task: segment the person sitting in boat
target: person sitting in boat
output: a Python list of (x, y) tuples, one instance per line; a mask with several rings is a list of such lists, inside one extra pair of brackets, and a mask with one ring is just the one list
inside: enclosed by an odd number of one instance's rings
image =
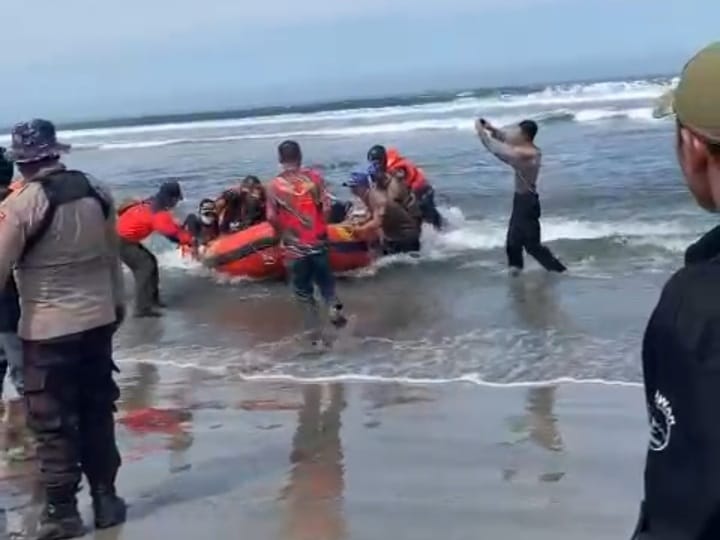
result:
[[(412, 194), (417, 205), (422, 221), (430, 224), (437, 230), (442, 228), (444, 220), (436, 207), (434, 189), (428, 181), (423, 170), (415, 165), (412, 161), (404, 157), (394, 148), (387, 149), (379, 144), (372, 147), (368, 153), (368, 162), (383, 173), (408, 188)], [(390, 186), (391, 194), (395, 188), (390, 181), (386, 181)]]
[(350, 180), (344, 183), (356, 197), (361, 200), (369, 212), (369, 216), (365, 220), (349, 221), (348, 223), (356, 236), (370, 241), (375, 238), (379, 237), (383, 254), (387, 255), (399, 253), (418, 252), (420, 247), (421, 224), (405, 207), (388, 194), (387, 189), (383, 189), (379, 184), (372, 185), (370, 174), (363, 171), (352, 173)]
[(242, 195), (238, 189), (229, 189), (224, 191), (221, 195), (215, 202), (215, 207), (218, 214), (219, 231), (221, 235), (230, 234), (240, 231), (242, 226)]
[(195, 238), (197, 245), (204, 246), (219, 236), (220, 232), (216, 207), (214, 201), (210, 199), (203, 199), (200, 203), (197, 214), (190, 214), (186, 219), (184, 223), (184, 228)]
[(266, 218), (266, 194), (265, 189), (261, 181), (255, 176), (251, 176), (246, 177), (241, 184), (241, 191), (244, 195), (243, 208), (243, 224), (245, 228), (264, 222)]
[(239, 186), (226, 190), (216, 202), (219, 213), (219, 221), (221, 234), (228, 234), (240, 231), (265, 221), (266, 207), (266, 197), (265, 190), (260, 180), (255, 176), (247, 176)]
[(328, 193), (330, 204), (327, 220), (329, 224), (336, 224), (343, 223), (347, 218), (352, 206), (352, 202), (342, 200), (330, 193)]

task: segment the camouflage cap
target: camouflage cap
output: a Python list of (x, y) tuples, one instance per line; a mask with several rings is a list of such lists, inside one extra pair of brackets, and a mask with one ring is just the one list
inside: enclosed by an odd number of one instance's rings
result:
[(720, 42), (716, 42), (699, 51), (684, 67), (677, 87), (660, 98), (653, 112), (654, 116), (658, 118), (674, 113), (677, 117), (680, 123), (712, 142), (720, 142)]
[(48, 120), (40, 119), (33, 120), (16, 124), (12, 129), (11, 148), (7, 156), (18, 164), (25, 164), (40, 161), (48, 158), (55, 157), (70, 150), (70, 145), (58, 142), (54, 124)]

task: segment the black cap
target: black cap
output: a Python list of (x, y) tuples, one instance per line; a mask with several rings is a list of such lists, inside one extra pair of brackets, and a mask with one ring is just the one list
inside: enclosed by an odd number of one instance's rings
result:
[(387, 152), (385, 147), (381, 145), (376, 145), (371, 147), (367, 155), (367, 160), (370, 162), (375, 162), (380, 164), (385, 165), (387, 161)]
[(163, 183), (160, 187), (159, 193), (164, 197), (169, 198), (174, 198), (182, 200), (183, 196), (180, 185), (177, 181), (169, 181)]
[(300, 146), (296, 141), (286, 140), (278, 146), (278, 158), (280, 163), (286, 163), (290, 164), (299, 163), (302, 161), (302, 154)]

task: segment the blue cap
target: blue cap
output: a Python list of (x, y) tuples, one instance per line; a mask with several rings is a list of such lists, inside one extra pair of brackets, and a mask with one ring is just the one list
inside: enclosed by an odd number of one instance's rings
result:
[(358, 187), (370, 187), (370, 180), (368, 172), (360, 170), (352, 172), (349, 180), (343, 183), (344, 186), (349, 188)]

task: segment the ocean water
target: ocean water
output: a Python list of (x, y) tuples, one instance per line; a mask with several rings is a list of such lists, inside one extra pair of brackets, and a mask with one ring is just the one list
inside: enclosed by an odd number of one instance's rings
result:
[[(634, 384), (640, 380), (639, 348), (644, 326), (664, 281), (681, 264), (684, 247), (713, 225), (713, 217), (699, 212), (685, 188), (674, 158), (672, 121), (652, 119), (652, 102), (675, 82), (671, 77), (535, 87), (494, 89), (309, 106), (118, 121), (69, 127), (60, 134), (76, 148), (67, 161), (112, 184), (118, 196), (148, 196), (163, 180), (176, 179), (182, 182), (188, 200), (178, 213), (191, 212), (201, 197), (213, 196), (248, 173), (267, 179), (276, 171), (275, 147), (283, 138), (294, 137), (303, 144), (307, 162), (322, 168), (338, 197), (346, 194), (340, 184), (373, 143), (392, 145), (424, 167), (436, 189), (440, 207), (452, 225), (445, 232), (424, 231), (421, 258), (393, 257), (340, 280), (339, 289), (353, 324), (328, 355), (303, 358), (299, 313), (285, 284), (250, 282), (216, 275), (180, 257), (168, 242), (154, 237), (151, 243), (161, 263), (161, 287), (171, 307), (162, 320), (129, 320), (117, 337), (119, 363), (141, 361), (167, 367), (197, 367), (223, 377), (357, 378), (514, 384), (562, 379), (595, 380)], [(540, 121), (539, 143), (545, 154), (540, 184), (544, 240), (571, 268), (568, 276), (548, 276), (529, 260), (527, 272), (517, 280), (507, 276), (503, 245), (512, 196), (512, 171), (485, 152), (473, 132), (473, 120), (481, 115), (498, 124), (510, 124), (527, 117)]]

